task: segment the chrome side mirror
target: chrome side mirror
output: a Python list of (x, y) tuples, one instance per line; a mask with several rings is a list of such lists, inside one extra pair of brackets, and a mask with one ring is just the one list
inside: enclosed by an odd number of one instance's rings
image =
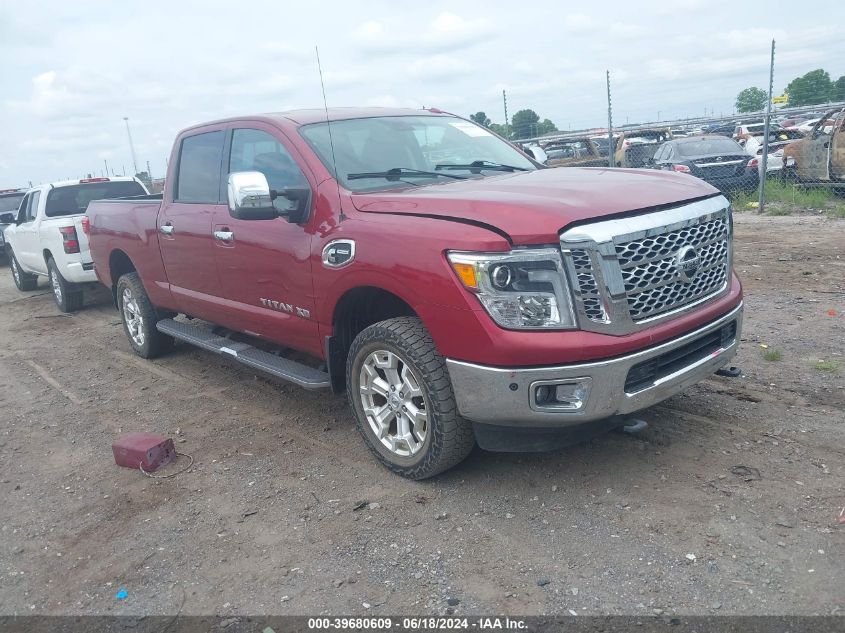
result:
[(279, 216), (272, 199), (269, 184), (264, 174), (257, 171), (232, 172), (228, 179), (228, 204), (230, 213), (233, 217), (244, 220), (260, 220), (273, 219)]

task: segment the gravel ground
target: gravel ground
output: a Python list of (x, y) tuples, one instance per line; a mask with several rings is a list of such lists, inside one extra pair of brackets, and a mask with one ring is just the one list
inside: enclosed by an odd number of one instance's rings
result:
[[(148, 362), (133, 356), (105, 290), (89, 296), (84, 312), (60, 316), (43, 281), (33, 293), (18, 293), (7, 269), (0, 270), (0, 614), (292, 614), (343, 613), (678, 614), (844, 614), (845, 527), (836, 520), (845, 501), (845, 411), (845, 281), (845, 221), (810, 217), (762, 217), (743, 214), (736, 217), (736, 265), (746, 286), (746, 327), (738, 362), (745, 374), (739, 379), (712, 378), (644, 413), (651, 426), (637, 437), (614, 432), (565, 450), (533, 455), (474, 453), (461, 466), (435, 479), (417, 484), (391, 475), (372, 459), (354, 427), (344, 398), (316, 395), (262, 376), (222, 358), (181, 345), (167, 357)], [(114, 465), (109, 445), (118, 434), (129, 431), (161, 432), (176, 438), (178, 449), (195, 457), (191, 471), (157, 481)]]

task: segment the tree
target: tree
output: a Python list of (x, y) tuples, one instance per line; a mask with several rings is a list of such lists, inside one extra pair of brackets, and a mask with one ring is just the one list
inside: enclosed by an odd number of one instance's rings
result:
[(558, 129), (554, 123), (547, 118), (539, 123), (539, 135), (543, 135), (558, 131)]
[(767, 93), (762, 89), (755, 87), (749, 87), (738, 93), (735, 104), (736, 110), (740, 113), (757, 112), (765, 109), (767, 100)]
[(845, 75), (838, 78), (833, 84), (830, 96), (830, 101), (845, 101)]
[(516, 139), (528, 138), (538, 135), (538, 124), (540, 120), (536, 112), (530, 109), (524, 109), (515, 113), (512, 118), (512, 125), (513, 137)]
[(471, 115), (470, 114), (470, 119), (476, 123), (482, 126), (489, 128), (491, 124), (491, 120), (487, 117), (486, 112), (480, 111), (476, 113)]
[(490, 123), (489, 129), (493, 132), (504, 138), (508, 138), (507, 130), (505, 125), (496, 123)]
[(143, 183), (149, 189), (152, 185), (151, 179), (149, 175), (146, 171), (142, 171), (135, 174), (135, 177)]
[(807, 73), (804, 76), (793, 79), (787, 87), (786, 91), (789, 96), (789, 106), (794, 106), (813, 105), (826, 102), (830, 99), (833, 88), (833, 84), (828, 73), (822, 69), (817, 69)]

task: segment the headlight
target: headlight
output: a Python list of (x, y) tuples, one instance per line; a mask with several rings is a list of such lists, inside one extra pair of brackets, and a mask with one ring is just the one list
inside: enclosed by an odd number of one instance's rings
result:
[(447, 253), (450, 264), (465, 287), (476, 295), (481, 303), (496, 323), (502, 327), (514, 329), (567, 329), (576, 327), (570, 292), (566, 282), (560, 253), (554, 249), (527, 249), (503, 253), (475, 253), (454, 251)]

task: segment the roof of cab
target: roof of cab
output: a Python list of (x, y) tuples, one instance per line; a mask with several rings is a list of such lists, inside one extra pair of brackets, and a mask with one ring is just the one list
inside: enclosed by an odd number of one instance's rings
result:
[(318, 108), (302, 109), (253, 115), (244, 115), (200, 123), (186, 128), (183, 132), (197, 128), (245, 120), (264, 121), (274, 123), (282, 121), (291, 122), (298, 126), (316, 123), (325, 122), (328, 116), (328, 121), (380, 117), (411, 116), (456, 116), (452, 114), (435, 108), (427, 109), (397, 108), (365, 107), (334, 107), (326, 109)]

